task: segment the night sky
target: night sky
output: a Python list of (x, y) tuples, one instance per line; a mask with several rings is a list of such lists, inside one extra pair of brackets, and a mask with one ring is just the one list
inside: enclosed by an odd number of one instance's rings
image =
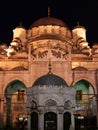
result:
[(19, 26), (20, 22), (22, 22), (22, 24), (27, 30), (31, 26), (34, 21), (40, 18), (49, 16), (48, 15), (48, 6), (49, 6), (51, 11), (50, 16), (55, 17), (60, 19), (66, 23), (70, 29), (73, 29), (77, 24), (78, 21), (80, 25), (85, 27), (87, 31), (86, 33), (87, 41), (88, 41), (90, 46), (94, 44), (94, 43), (98, 43), (98, 0), (23, 0), (8, 0), (10, 1), (4, 0), (0, 0), (0, 43), (5, 43), (10, 44), (10, 43), (12, 39), (13, 29), (18, 26)]

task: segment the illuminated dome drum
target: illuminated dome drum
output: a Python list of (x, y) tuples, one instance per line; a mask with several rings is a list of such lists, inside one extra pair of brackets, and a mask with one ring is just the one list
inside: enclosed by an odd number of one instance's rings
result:
[(68, 50), (71, 48), (72, 40), (71, 42), (72, 37), (72, 33), (68, 26), (61, 20), (57, 18), (51, 17), (43, 17), (45, 18), (41, 18), (35, 21), (30, 27), (28, 31), (28, 37), (31, 47), (31, 51), (33, 59), (42, 58), (40, 59), (45, 58), (51, 53), (52, 57), (58, 57), (59, 53), (58, 55), (58, 49), (60, 53), (60, 55), (59, 57), (65, 58), (65, 55), (68, 54)]

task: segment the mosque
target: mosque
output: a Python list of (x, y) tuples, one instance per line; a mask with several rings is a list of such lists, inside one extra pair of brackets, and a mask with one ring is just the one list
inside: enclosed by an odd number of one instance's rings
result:
[(94, 44), (91, 48), (86, 38), (86, 28), (80, 25), (75, 26), (72, 30), (66, 25), (66, 23), (59, 19), (54, 17), (50, 17), (49, 13), (47, 17), (43, 17), (37, 20), (27, 29), (21, 25), (17, 26), (13, 31), (13, 37), (11, 42), (9, 46), (5, 44), (0, 44), (0, 129), (13, 129), (22, 128), (28, 130), (91, 130), (95, 130), (98, 124), (98, 44)]

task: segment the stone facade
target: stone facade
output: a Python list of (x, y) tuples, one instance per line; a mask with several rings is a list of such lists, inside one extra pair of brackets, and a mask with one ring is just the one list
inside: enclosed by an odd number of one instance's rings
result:
[[(14, 126), (16, 118), (20, 113), (26, 113), (26, 105), (27, 97), (25, 91), (26, 89), (31, 87), (36, 80), (43, 75), (47, 74), (48, 70), (49, 60), (51, 64), (52, 73), (57, 75), (64, 79), (70, 88), (75, 88), (75, 84), (80, 81), (88, 81), (90, 88), (88, 92), (83, 91), (84, 96), (87, 95), (86, 99), (86, 103), (90, 101), (90, 97), (87, 101), (87, 97), (91, 96), (93, 101), (93, 106), (91, 103), (90, 105), (93, 111), (97, 108), (97, 94), (98, 64), (98, 45), (94, 44), (91, 48), (86, 38), (86, 29), (79, 25), (71, 30), (69, 28), (64, 22), (56, 18), (46, 17), (47, 18), (42, 18), (36, 21), (32, 24), (28, 30), (21, 26), (16, 27), (13, 31), (13, 39), (8, 48), (5, 44), (1, 44), (0, 47), (0, 115), (1, 121), (0, 128), (10, 125)], [(44, 102), (45, 93), (41, 96), (41, 101), (43, 98), (43, 104), (47, 100), (52, 101), (53, 100), (50, 93), (47, 97)], [(25, 100), (17, 100), (17, 96), (19, 94), (19, 90), (24, 90), (23, 95), (25, 96), (21, 97)], [(66, 92), (64, 96), (60, 96), (59, 98), (64, 98), (65, 100)], [(56, 103), (57, 102), (62, 99), (56, 99)], [(41, 113), (43, 113), (43, 108), (41, 108)], [(58, 89), (57, 95), (60, 93)], [(38, 102), (43, 106), (42, 102)], [(59, 125), (57, 129), (59, 130), (60, 126)], [(51, 86), (49, 90), (51, 92)], [(91, 87), (93, 91), (90, 91)], [(60, 103), (62, 107), (62, 102), (60, 102)], [(76, 92), (78, 90), (78, 86), (77, 88)], [(73, 111), (71, 109), (71, 114)], [(96, 115), (98, 114), (96, 110)], [(30, 89), (33, 91), (33, 88)], [(81, 101), (78, 103), (81, 104)], [(83, 99), (82, 102), (83, 105)], [(36, 90), (39, 91), (41, 90)], [(30, 126), (29, 127), (30, 130)]]

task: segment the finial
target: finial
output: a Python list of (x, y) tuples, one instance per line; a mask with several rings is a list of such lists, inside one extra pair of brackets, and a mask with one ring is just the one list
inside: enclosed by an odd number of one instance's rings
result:
[(51, 62), (49, 58), (49, 66), (48, 64), (49, 68), (48, 67), (49, 70), (48, 74), (52, 74), (51, 69)]
[(20, 28), (22, 26), (22, 22), (20, 22), (19, 24)]
[(50, 15), (50, 7), (48, 7), (48, 18)]

